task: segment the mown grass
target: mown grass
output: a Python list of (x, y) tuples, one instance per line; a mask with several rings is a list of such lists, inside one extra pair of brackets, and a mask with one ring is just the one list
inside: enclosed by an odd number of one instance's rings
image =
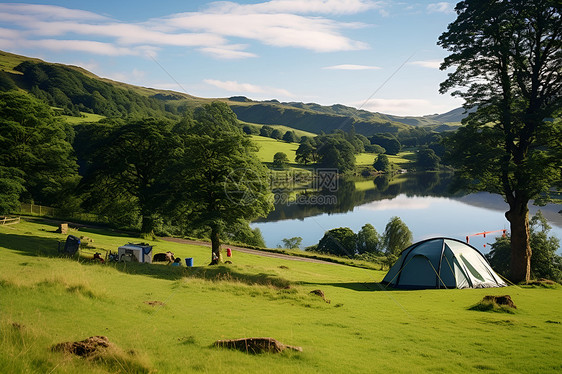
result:
[[(387, 291), (378, 284), (385, 272), (338, 265), (328, 265), (270, 258), (234, 252), (231, 265), (207, 268), (210, 248), (157, 241), (158, 250), (171, 250), (181, 257), (194, 257), (196, 266), (192, 268), (142, 264), (103, 264), (56, 257), (56, 242), (65, 236), (54, 232), (55, 226), (46, 222), (23, 222), (19, 225), (0, 227), (0, 369), (8, 373), (153, 372), (307, 373), (438, 372), (486, 372), (553, 373), (562, 371), (562, 345), (561, 288), (518, 288), (463, 290)], [(215, 340), (243, 337), (273, 337), (284, 343), (303, 347), (302, 353), (252, 355), (210, 347)], [(50, 347), (57, 343), (80, 340), (96, 335), (105, 335), (117, 347), (113, 359), (89, 360), (51, 351)], [(516, 315), (475, 311), (468, 309), (488, 294), (499, 295), (510, 294), (518, 308)], [(94, 238), (93, 246), (115, 250), (118, 245), (139, 239), (100, 230), (81, 229), (78, 233)], [(330, 304), (309, 292), (321, 288)]]

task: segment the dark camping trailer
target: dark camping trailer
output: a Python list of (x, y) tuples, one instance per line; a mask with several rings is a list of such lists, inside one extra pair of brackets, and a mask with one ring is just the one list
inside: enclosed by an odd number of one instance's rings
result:
[(508, 285), (493, 270), (484, 256), (475, 248), (459, 240), (448, 238), (433, 238), (416, 243), (402, 251), (400, 257), (390, 269), (382, 282), (394, 288), (405, 289), (460, 288), (476, 288), (503, 287)]

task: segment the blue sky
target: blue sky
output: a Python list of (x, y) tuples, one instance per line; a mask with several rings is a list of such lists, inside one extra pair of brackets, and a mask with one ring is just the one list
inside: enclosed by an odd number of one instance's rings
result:
[(179, 91), (202, 97), (225, 97), (241, 95), (257, 100), (303, 101), (329, 105), (338, 103), (378, 112), (400, 115), (422, 115), (446, 112), (463, 104), (460, 99), (438, 94), (439, 83), (446, 78), (446, 73), (438, 69), (439, 63), (448, 53), (436, 45), (438, 37), (455, 18), (454, 2), (418, 1), (323, 0), (299, 1), (295, 0), (211, 1), (105, 1), (51, 1), (0, 3), (0, 49), (49, 61), (82, 66), (100, 76), (138, 85)]

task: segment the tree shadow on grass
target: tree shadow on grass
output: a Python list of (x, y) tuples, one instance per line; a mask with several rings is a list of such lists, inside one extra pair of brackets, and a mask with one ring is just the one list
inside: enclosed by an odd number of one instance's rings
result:
[[(96, 260), (77, 256), (71, 258), (78, 261), (83, 265), (94, 266), (106, 266), (127, 274), (147, 276), (159, 279), (172, 280), (178, 280), (186, 277), (214, 281), (222, 281), (237, 282), (248, 285), (256, 285), (269, 286), (280, 289), (290, 287), (291, 282), (272, 274), (261, 273), (257, 274), (249, 274), (240, 272), (233, 268), (225, 265), (204, 267), (178, 267), (169, 265), (127, 262), (107, 262), (103, 264)], [(23, 255), (35, 257), (66, 258), (58, 250), (60, 240), (56, 238), (49, 238), (27, 235), (0, 233), (0, 246)]]
[(77, 232), (70, 233), (76, 236), (80, 236), (83, 233), (89, 233), (103, 235), (109, 235), (115, 237), (133, 238), (138, 239), (140, 234), (137, 232), (118, 230), (101, 225), (73, 222), (68, 220), (64, 220), (40, 217), (26, 217), (25, 220), (48, 225), (53, 225), (53, 230), (47, 232), (56, 232), (58, 224), (67, 223), (71, 229), (77, 230)]
[(202, 279), (212, 281), (220, 281), (237, 282), (249, 285), (255, 285), (268, 286), (281, 289), (285, 289), (290, 288), (291, 284), (289, 280), (285, 279), (273, 274), (261, 273), (255, 274), (241, 273), (226, 265), (221, 265), (217, 266), (186, 268), (186, 276), (188, 277)]
[(49, 257), (59, 257), (58, 247), (59, 239), (55, 238), (47, 238), (28, 235), (24, 235), (4, 233), (0, 233), (0, 246), (20, 253), (24, 255), (38, 257), (36, 256)]
[(93, 266), (109, 266), (119, 271), (127, 274), (147, 276), (159, 279), (170, 280), (179, 280), (185, 278), (199, 279), (216, 282), (222, 281), (252, 285), (270, 286), (279, 289), (290, 288), (291, 282), (275, 275), (263, 273), (255, 274), (242, 273), (227, 266), (180, 267), (161, 264), (138, 263), (132, 262), (114, 262), (103, 264), (93, 261), (86, 261), (82, 264), (90, 264)]
[(390, 291), (396, 290), (384, 284), (375, 282), (356, 282), (338, 283), (334, 282), (330, 283), (306, 282), (301, 283), (304, 285), (330, 286), (344, 288), (355, 291), (360, 292)]
[[(249, 285), (256, 285), (271, 286), (277, 288), (285, 288), (291, 285), (289, 281), (272, 274), (261, 273), (257, 274), (250, 274), (242, 273), (226, 265), (214, 266), (189, 267), (142, 263), (128, 262), (107, 262), (103, 264), (98, 261), (83, 257), (75, 256), (71, 258), (78, 261), (83, 265), (100, 266), (107, 266), (127, 274), (148, 276), (154, 278), (170, 280), (178, 280), (185, 277), (203, 279), (213, 281), (226, 281), (237, 282)], [(0, 246), (26, 256), (39, 257), (64, 257), (58, 250), (61, 239), (55, 238), (45, 238), (40, 236), (0, 233)]]

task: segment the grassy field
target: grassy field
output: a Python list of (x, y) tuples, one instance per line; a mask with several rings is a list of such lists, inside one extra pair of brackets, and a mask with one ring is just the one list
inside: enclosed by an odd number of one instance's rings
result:
[[(415, 159), (415, 153), (412, 151), (404, 151), (394, 155), (388, 155), (389, 161), (394, 164), (395, 164), (397, 168), (407, 168)], [(356, 166), (372, 166), (377, 156), (371, 153), (362, 153), (357, 155), (356, 156)]]
[(64, 121), (72, 125), (74, 125), (87, 122), (97, 122), (106, 117), (101, 115), (90, 113), (81, 112), (82, 117), (77, 117), (64, 115), (60, 116), (64, 119)]
[(298, 143), (288, 143), (284, 141), (255, 135), (251, 136), (253, 142), (259, 146), (260, 148), (258, 155), (260, 161), (265, 162), (272, 162), (274, 157), (275, 153), (279, 152), (283, 152), (287, 155), (290, 162), (293, 163), (295, 162), (296, 151), (299, 145)]
[[(260, 148), (258, 155), (262, 162), (272, 162), (274, 154), (278, 152), (282, 152), (286, 153), (290, 161), (294, 163), (296, 153), (295, 153), (299, 145), (298, 143), (290, 143), (265, 137), (253, 135), (252, 139)], [(398, 155), (389, 155), (389, 160), (399, 168), (407, 168), (407, 165), (415, 159), (415, 153), (411, 151), (400, 152)], [(362, 153), (357, 155), (356, 156), (356, 167), (371, 167), (377, 155), (370, 153)]]
[[(314, 373), (430, 372), (451, 373), (465, 372), (554, 373), (562, 371), (562, 289), (510, 287), (506, 289), (403, 291), (384, 291), (374, 282), (382, 280), (383, 272), (338, 265), (325, 265), (269, 258), (235, 252), (230, 266), (207, 267), (209, 248), (156, 241), (156, 251), (171, 250), (181, 257), (194, 257), (195, 268), (140, 264), (102, 264), (56, 257), (57, 241), (65, 237), (55, 232), (55, 224), (24, 222), (18, 225), (0, 226), (0, 366), (5, 373), (145, 372)], [(210, 347), (215, 340), (243, 337), (273, 337), (284, 343), (303, 347), (303, 352), (254, 355)], [(104, 335), (116, 346), (96, 359), (84, 359), (49, 350), (56, 343), (81, 340), (94, 335)], [(514, 314), (471, 311), (467, 309), (489, 294), (510, 294), (518, 307)], [(94, 239), (92, 250), (110, 249), (138, 239), (100, 230), (82, 229), (74, 234)], [(330, 304), (309, 292), (321, 288)], [(152, 307), (148, 301), (161, 301)]]

